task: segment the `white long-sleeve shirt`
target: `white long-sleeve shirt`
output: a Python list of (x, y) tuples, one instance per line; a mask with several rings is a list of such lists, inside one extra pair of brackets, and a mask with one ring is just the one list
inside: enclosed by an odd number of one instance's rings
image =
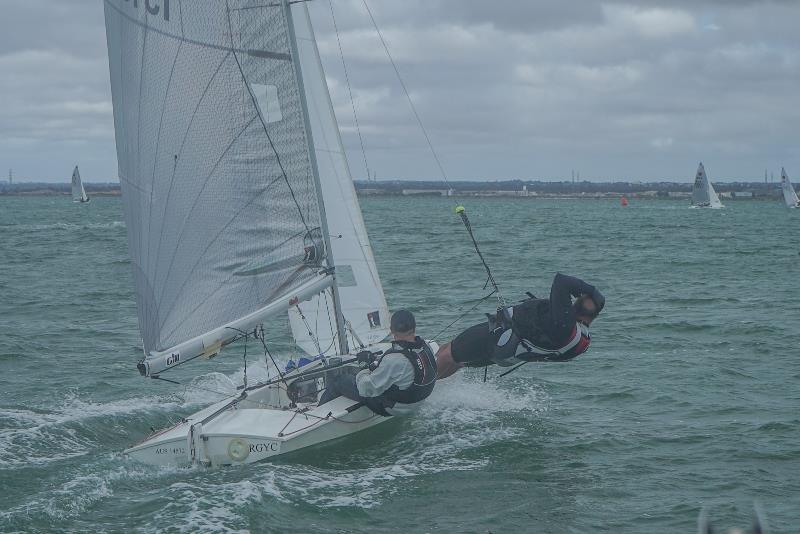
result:
[[(377, 368), (373, 371), (365, 369), (356, 374), (356, 385), (359, 392), (363, 397), (377, 397), (396, 384), (401, 391), (407, 389), (413, 384), (415, 376), (414, 369), (411, 363), (402, 353), (390, 353), (382, 357)], [(421, 403), (407, 404), (397, 402), (393, 408), (387, 408), (388, 413), (399, 416), (408, 415), (416, 411)]]

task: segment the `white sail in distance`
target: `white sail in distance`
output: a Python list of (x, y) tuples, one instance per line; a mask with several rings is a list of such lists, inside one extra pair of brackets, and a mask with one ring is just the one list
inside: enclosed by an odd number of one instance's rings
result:
[(104, 0), (119, 172), (136, 293), (140, 329), (146, 355), (142, 371), (150, 375), (200, 355), (213, 353), (243, 330), (250, 330), (269, 316), (285, 311), (293, 301), (307, 299), (330, 286), (321, 208), (306, 124), (284, 3), (249, 0), (195, 0), (191, 2)]
[(71, 184), (72, 198), (74, 202), (88, 202), (89, 198), (87, 195), (83, 186), (79, 171), (78, 166), (76, 165), (73, 172), (71, 180)]
[[(327, 226), (331, 235), (331, 245), (336, 263), (337, 286), (351, 347), (366, 346), (379, 342), (388, 335), (389, 318), (387, 306), (367, 233), (359, 205), (317, 46), (307, 4), (303, 2), (292, 4), (293, 20), (312, 134), (317, 166), (326, 207)], [(332, 295), (328, 292), (309, 301), (289, 310), (290, 322), (296, 342), (307, 353), (315, 355), (335, 347), (336, 326), (332, 319), (334, 315)]]
[(694, 183), (692, 194), (692, 206), (697, 207), (722, 208), (723, 206), (717, 194), (708, 178), (702, 162), (699, 165)]
[(782, 184), (782, 191), (785, 204), (788, 208), (800, 208), (800, 199), (794, 189), (784, 168), (782, 168), (781, 178)]

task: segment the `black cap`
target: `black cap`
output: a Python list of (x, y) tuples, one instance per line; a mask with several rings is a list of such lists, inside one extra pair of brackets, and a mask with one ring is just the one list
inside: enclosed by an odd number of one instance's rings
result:
[(414, 315), (407, 310), (402, 309), (397, 311), (392, 315), (390, 323), (390, 328), (392, 332), (401, 333), (407, 333), (415, 330), (416, 326)]

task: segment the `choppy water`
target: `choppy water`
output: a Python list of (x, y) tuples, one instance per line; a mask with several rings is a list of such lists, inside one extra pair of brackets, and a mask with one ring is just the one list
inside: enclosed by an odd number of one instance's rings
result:
[[(636, 202), (624, 210), (612, 201), (471, 199), (466, 203), (478, 236), (507, 297), (517, 298), (527, 289), (545, 295), (556, 269), (583, 277), (605, 290), (608, 307), (593, 329), (594, 343), (590, 353), (568, 364), (532, 364), (501, 380), (473, 371), (442, 382), (417, 418), (393, 422), (339, 443), (277, 462), (227, 469), (156, 469), (123, 460), (118, 451), (144, 435), (210, 400), (207, 392), (141, 379), (133, 366), (140, 354), (121, 206), (117, 199), (96, 198), (88, 205), (76, 205), (65, 198), (0, 198), (0, 531), (69, 531), (474, 532), (691, 532), (703, 505), (720, 526), (749, 525), (752, 501), (760, 501), (774, 532), (797, 531), (800, 520), (800, 352), (798, 348), (800, 216), (775, 203), (739, 202), (722, 211), (690, 210), (681, 202)], [(422, 333), (432, 337), (453, 320), (469, 300), (483, 295), (484, 274), (448, 199), (361, 199), (390, 306), (415, 310)], [(241, 376), (242, 361), (232, 349), (224, 357), (183, 370), (178, 378), (218, 391), (233, 391)], [(293, 354), (284, 323), (272, 327), (278, 353)], [(492, 306), (490, 301), (470, 318), (477, 322)], [(251, 372), (266, 374), (266, 366), (251, 363)]]

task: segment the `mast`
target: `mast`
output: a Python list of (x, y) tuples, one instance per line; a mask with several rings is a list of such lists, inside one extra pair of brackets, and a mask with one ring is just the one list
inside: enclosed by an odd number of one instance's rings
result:
[(287, 21), (289, 40), (295, 75), (298, 83), (300, 100), (303, 112), (303, 118), (308, 142), (307, 142), (313, 177), (318, 199), (321, 218), (321, 227), (326, 250), (326, 261), (329, 268), (334, 269), (332, 287), (334, 312), (335, 316), (340, 353), (345, 354), (349, 352), (346, 330), (346, 326), (341, 307), (341, 302), (335, 270), (335, 260), (333, 256), (333, 248), (331, 244), (324, 201), (314, 145), (308, 107), (301, 70), (300, 61), (290, 4), (289, 0), (281, 0)]

